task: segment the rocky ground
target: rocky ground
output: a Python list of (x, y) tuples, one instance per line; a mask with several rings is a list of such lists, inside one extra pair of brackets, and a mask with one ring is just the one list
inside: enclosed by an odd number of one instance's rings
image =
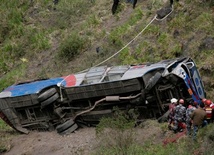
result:
[[(83, 127), (85, 128), (80, 128), (73, 133), (63, 136), (59, 135), (56, 131), (50, 132), (43, 132), (31, 131), (28, 135), (22, 134), (15, 137), (11, 139), (10, 146), (10, 150), (2, 154), (4, 155), (69, 155), (87, 155), (95, 153), (97, 148), (101, 145), (102, 142), (101, 139), (103, 140), (106, 138), (103, 136), (114, 136), (111, 134), (103, 134), (102, 137), (103, 138), (97, 137), (95, 127)], [(144, 123), (143, 127), (134, 128), (135, 137), (136, 143), (143, 144), (147, 139), (151, 140), (156, 143), (162, 143), (163, 141), (169, 134), (168, 132), (163, 132), (163, 129), (161, 129), (161, 125), (155, 121), (152, 121), (148, 123)]]
[(94, 150), (94, 148), (97, 144), (96, 136), (94, 128), (82, 128), (69, 135), (63, 136), (62, 136), (55, 132), (36, 132), (38, 131), (31, 132), (27, 135), (22, 134), (22, 135), (17, 136), (11, 140), (11, 150), (3, 154), (6, 155), (43, 155), (69, 155), (67, 154), (83, 155), (88, 154)]

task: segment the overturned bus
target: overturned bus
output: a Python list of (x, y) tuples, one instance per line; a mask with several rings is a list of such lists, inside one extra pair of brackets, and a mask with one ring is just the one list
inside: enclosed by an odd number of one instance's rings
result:
[(117, 107), (119, 110), (128, 111), (133, 109), (139, 113), (138, 119), (157, 118), (161, 117), (168, 109), (168, 105), (171, 98), (182, 98), (187, 101), (191, 100), (198, 101), (205, 97), (204, 87), (195, 63), (192, 59), (188, 57), (179, 58), (161, 61), (157, 63), (134, 65), (112, 66), (102, 66), (90, 68), (87, 71), (62, 77), (38, 80), (25, 82), (10, 86), (0, 93), (0, 117), (14, 129), (23, 133), (27, 133), (31, 130), (55, 130), (60, 134), (67, 134), (76, 130), (81, 124), (90, 125), (96, 125), (102, 117), (111, 117), (114, 112), (114, 107)]

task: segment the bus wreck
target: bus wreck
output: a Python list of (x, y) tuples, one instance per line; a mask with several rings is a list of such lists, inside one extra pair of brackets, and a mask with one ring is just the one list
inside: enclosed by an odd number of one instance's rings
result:
[(139, 119), (158, 118), (164, 114), (168, 109), (168, 105), (171, 98), (183, 98), (187, 101), (190, 100), (199, 101), (205, 97), (205, 91), (199, 73), (193, 60), (187, 56), (183, 58), (179, 58), (161, 61), (157, 63), (134, 65), (112, 66), (102, 66), (91, 68), (84, 72), (70, 75), (62, 77), (38, 80), (16, 84), (4, 89), (0, 94), (0, 117), (9, 125), (16, 130), (26, 134), (31, 130), (40, 130), (44, 131), (55, 130), (60, 134), (68, 134), (76, 130), (80, 124), (91, 125), (96, 125), (102, 117), (110, 117), (114, 112), (114, 106), (121, 110), (128, 111), (133, 109), (139, 113)]

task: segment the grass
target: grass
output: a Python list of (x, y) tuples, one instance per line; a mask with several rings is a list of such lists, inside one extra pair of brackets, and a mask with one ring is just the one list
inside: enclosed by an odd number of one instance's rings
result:
[(87, 42), (87, 38), (80, 37), (78, 33), (77, 32), (73, 32), (70, 36), (68, 36), (60, 46), (60, 50), (58, 54), (58, 57), (61, 58), (66, 61), (71, 61), (74, 57), (78, 55), (82, 52), (83, 52), (84, 48), (86, 48), (88, 44)]
[[(95, 1), (87, 2), (83, 0), (79, 1), (69, 1), (63, 0), (57, 5), (55, 11), (52, 2), (47, 0), (43, 2), (37, 1), (30, 5), (28, 0), (24, 0), (24, 1), (11, 4), (6, 1), (3, 1), (2, 10), (4, 10), (3, 14), (7, 20), (1, 19), (1, 33), (7, 37), (1, 39), (5, 41), (0, 51), (0, 54), (5, 57), (0, 57), (1, 62), (0, 69), (3, 72), (11, 71), (19, 62), (20, 58), (24, 57), (29, 60), (33, 57), (35, 57), (35, 53), (39, 53), (51, 50), (54, 46), (59, 47), (54, 54), (57, 57), (56, 53), (65, 58), (61, 59), (68, 61), (73, 60), (73, 57), (80, 54), (90, 60), (94, 61), (94, 57), (86, 56), (85, 51), (90, 52), (96, 43), (102, 46), (105, 51), (109, 54), (120, 49), (134, 37), (149, 22), (147, 18), (150, 19), (155, 10), (158, 9), (164, 5), (159, 1), (148, 2), (142, 5), (139, 3), (127, 19), (121, 24), (108, 30), (102, 29), (102, 25), (111, 18), (109, 10), (105, 10), (106, 6), (111, 7), (111, 3)], [(177, 5), (175, 10), (167, 23), (167, 25), (162, 22), (151, 24), (145, 32), (132, 44), (128, 48), (121, 52), (121, 59), (123, 64), (132, 63), (141, 63), (149, 61), (156, 61), (165, 58), (170, 58), (178, 56), (182, 54), (181, 44), (177, 40), (173, 38), (172, 33), (177, 29), (181, 29), (185, 30), (187, 26), (189, 31), (198, 23), (203, 22), (208, 22), (200, 29), (206, 29), (211, 35), (212, 16), (210, 12), (204, 12), (203, 14), (195, 13), (190, 9), (191, 3), (187, 2), (188, 5), (181, 8)], [(121, 3), (121, 7), (115, 18), (115, 22), (119, 22), (123, 18), (123, 13), (129, 6), (125, 3)], [(55, 38), (49, 36), (57, 31), (58, 31), (57, 40), (57, 46), (53, 40)], [(178, 38), (185, 37), (187, 38), (191, 34), (183, 31)], [(143, 47), (140, 40), (148, 40), (149, 46)], [(13, 11), (5, 9), (5, 5), (9, 7), (14, 8)], [(185, 9), (189, 9), (191, 16), (186, 15), (189, 12), (184, 12)], [(87, 68), (88, 64), (81, 66), (78, 69)], [(102, 57), (98, 57), (95, 61), (102, 61)], [(74, 34), (73, 30), (77, 31), (78, 39)], [(181, 9), (180, 12), (176, 12), (176, 9)], [(77, 39), (74, 45), (70, 44)], [(189, 53), (194, 53), (190, 48)], [(62, 64), (60, 60), (56, 63)], [(42, 73), (38, 72), (37, 77)], [(156, 39), (156, 43), (151, 40)], [(8, 60), (13, 63), (8, 64)], [(153, 58), (161, 56), (161, 58)], [(15, 56), (16, 61), (13, 61)], [(152, 51), (152, 54), (148, 51)], [(70, 50), (72, 48), (75, 50)]]
[(132, 120), (129, 119), (129, 115), (125, 113), (118, 110), (118, 108), (115, 108), (115, 116), (112, 118), (102, 118), (100, 122), (96, 128), (96, 132), (99, 139), (100, 138), (102, 142), (99, 147), (99, 148), (95, 154), (107, 154), (105, 155), (112, 154), (127, 154), (127, 150), (128, 152), (132, 146), (132, 144), (134, 141), (134, 133), (132, 129), (133, 129), (135, 123), (134, 119)]
[(0, 138), (1, 136), (0, 141), (0, 154), (7, 151), (11, 149), (11, 147), (10, 140), (15, 136), (19, 134), (13, 129), (7, 125), (0, 119)]
[[(0, 87), (1, 89), (2, 90), (7, 87), (9, 87), (7, 86), (13, 84), (18, 83), (23, 81), (20, 81), (20, 77), (24, 78), (24, 77), (26, 74), (26, 63), (25, 61), (20, 64), (19, 65), (17, 68), (11, 71), (6, 75), (8, 76), (3, 76), (1, 79)], [(23, 60), (25, 60), (24, 58)]]
[(138, 8), (137, 8), (128, 20), (129, 25), (132, 26), (134, 25), (141, 20), (144, 14), (142, 10)]
[[(163, 123), (159, 124), (156, 120), (149, 120), (142, 122), (138, 128), (142, 132), (136, 132), (137, 128), (133, 128), (132, 121), (128, 122), (124, 114), (116, 118), (106, 118), (102, 119), (100, 123), (96, 129), (98, 134), (96, 135), (102, 143), (99, 143), (96, 150), (93, 154), (98, 155), (98, 154), (107, 155), (136, 155), (140, 154), (151, 155), (155, 154), (158, 155), (168, 155), (172, 154), (175, 155), (204, 154), (211, 154), (214, 152), (212, 151), (214, 144), (214, 124), (210, 124), (206, 127), (199, 130), (198, 135), (197, 141), (193, 141), (191, 137), (184, 136), (176, 140), (176, 143), (170, 143), (163, 145), (162, 141), (166, 138), (174, 137), (176, 135), (172, 132), (168, 131), (167, 123)], [(148, 139), (144, 134), (148, 134), (153, 133)], [(139, 137), (144, 137), (140, 142)], [(156, 132), (155, 129), (159, 129)]]

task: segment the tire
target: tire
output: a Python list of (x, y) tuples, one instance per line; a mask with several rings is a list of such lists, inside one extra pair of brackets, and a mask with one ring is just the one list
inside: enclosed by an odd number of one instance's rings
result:
[(55, 94), (56, 92), (57, 94), (57, 92), (55, 88), (52, 88), (44, 92), (40, 95), (39, 94), (38, 101), (41, 102), (49, 98)]
[(161, 73), (157, 72), (156, 74), (149, 79), (148, 84), (147, 84), (145, 89), (148, 91), (150, 91), (156, 84), (160, 79), (161, 77)]
[(43, 108), (51, 104), (59, 98), (59, 94), (57, 93), (55, 94), (46, 100), (45, 99), (42, 103), (41, 101), (41, 108)]
[(60, 133), (71, 127), (74, 123), (75, 125), (75, 122), (73, 120), (69, 120), (65, 122), (64, 123), (57, 126), (56, 129), (58, 133)]
[(64, 131), (58, 134), (63, 135), (69, 134), (75, 131), (78, 127), (78, 125), (76, 123), (71, 126), (71, 127)]

